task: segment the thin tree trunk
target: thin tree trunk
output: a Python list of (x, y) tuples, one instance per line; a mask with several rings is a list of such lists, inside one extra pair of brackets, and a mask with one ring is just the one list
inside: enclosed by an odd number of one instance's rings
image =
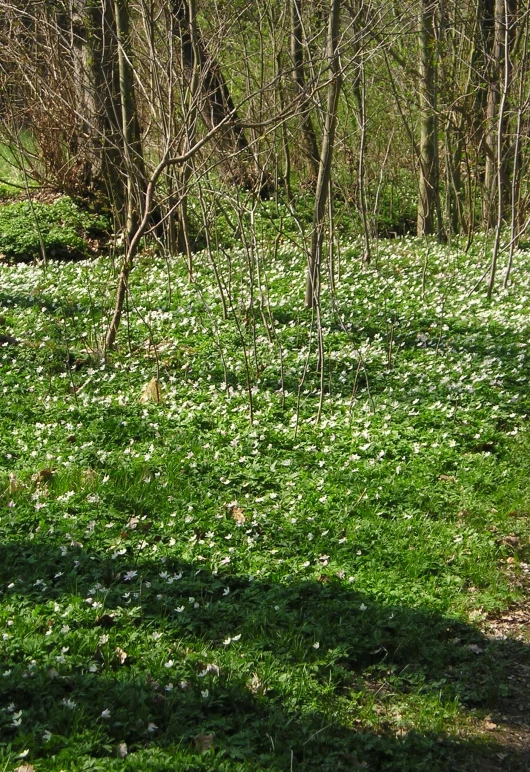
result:
[(324, 232), (324, 225), (326, 206), (331, 177), (332, 160), (336, 126), (338, 101), (342, 82), (339, 59), (338, 42), (340, 23), (340, 0), (331, 0), (330, 4), (327, 39), (327, 54), (329, 81), (326, 110), (320, 155), (318, 176), (315, 197), (313, 217), (311, 247), (306, 283), (305, 304), (309, 309), (318, 305), (320, 290), (320, 270)]
[(495, 0), (494, 11), (494, 35), (493, 44), (488, 63), (488, 84), (486, 114), (486, 131), (484, 137), (484, 146), (486, 154), (485, 163), (484, 188), (483, 221), (485, 229), (493, 228), (496, 218), (495, 203), (498, 190), (497, 184), (498, 166), (498, 130), (504, 128), (499, 126), (498, 113), (501, 100), (501, 82), (503, 75), (504, 43), (504, 0)]
[[(196, 129), (201, 70), (201, 51), (198, 34), (196, 4), (195, 0), (188, 0), (188, 17), (189, 25), (188, 29), (191, 52), (186, 52), (186, 59), (191, 57), (192, 67), (189, 89), (188, 111), (186, 117), (186, 150), (190, 149), (194, 145)], [(190, 241), (189, 226), (187, 214), (187, 190), (193, 167), (191, 158), (184, 166), (179, 178), (181, 193), (179, 232), (180, 240), (184, 247), (186, 255), (189, 281), (193, 281), (193, 261)]]
[(134, 86), (134, 73), (131, 61), (130, 40), (130, 22), (128, 0), (114, 0), (118, 51), (119, 79), (121, 108), (123, 155), (125, 163), (126, 195), (126, 224), (127, 244), (130, 240), (138, 222), (141, 200), (145, 194), (146, 185), (145, 176), (145, 170), (139, 126), (138, 122)]
[(524, 87), (526, 83), (525, 79), (528, 63), (528, 14), (524, 21), (524, 38), (523, 51), (519, 67), (519, 86), (517, 120), (515, 138), (511, 191), (510, 242), (508, 263), (503, 284), (504, 289), (508, 286), (513, 260), (514, 252), (518, 245), (518, 235), (520, 215), (521, 169), (521, 152), (523, 124), (523, 112), (527, 104), (524, 99)]
[[(80, 173), (80, 186), (88, 192), (93, 186), (94, 179), (101, 178), (102, 171), (100, 154), (98, 150), (101, 144), (101, 139), (97, 133), (103, 134), (98, 107), (96, 102), (95, 61), (89, 47), (89, 38), (93, 40), (93, 32), (86, 6), (86, 0), (73, 0), (71, 8), (71, 53), (73, 66), (74, 86), (79, 116), (79, 135), (85, 139), (85, 155)], [(74, 140), (78, 151), (82, 150), (79, 146), (79, 141), (77, 136)]]
[(510, 22), (510, 15), (508, 5), (508, 0), (502, 0), (503, 10), (501, 19), (497, 15), (501, 10), (496, 8), (496, 28), (502, 24), (502, 29), (504, 37), (502, 48), (504, 56), (503, 78), (500, 88), (501, 97), (498, 115), (496, 158), (497, 208), (497, 218), (495, 236), (487, 295), (488, 300), (491, 299), (495, 282), (496, 272), (504, 214), (504, 188), (505, 184), (503, 150), (505, 117), (510, 74), (509, 42)]
[[(194, 76), (197, 51), (201, 65), (199, 87), (202, 97), (199, 104), (201, 116), (208, 129), (211, 130), (222, 123), (230, 116), (230, 120), (225, 129), (219, 134), (218, 141), (223, 152), (229, 159), (235, 154), (239, 157), (235, 163), (229, 160), (230, 173), (234, 181), (246, 188), (253, 188), (258, 184), (264, 183), (265, 176), (262, 170), (258, 170), (255, 158), (246, 136), (244, 128), (237, 112), (229, 89), (218, 62), (210, 55), (202, 39), (195, 19), (195, 33), (191, 28), (190, 10), (187, 0), (173, 0), (172, 11), (180, 29), (180, 35), (183, 66), (190, 83)], [(194, 33), (195, 40), (191, 39)]]
[[(126, 251), (119, 277), (113, 317), (106, 336), (105, 346), (108, 350), (114, 345), (122, 315), (125, 298), (128, 290), (128, 281), (141, 236), (139, 220), (140, 202), (146, 194), (145, 170), (136, 107), (134, 88), (134, 75), (129, 52), (130, 22), (128, 0), (115, 0), (116, 31), (118, 43), (119, 80), (120, 88), (123, 152), (125, 164), (126, 190)], [(150, 215), (147, 210), (144, 217), (145, 222)]]
[(421, 236), (436, 233), (441, 241), (442, 231), (440, 211), (437, 109), (437, 79), (435, 21), (435, 4), (430, 0), (421, 0), (419, 16), (419, 33), (420, 55), (419, 65), (420, 75), (419, 89), (420, 107), (419, 185), (417, 221), (417, 233)]
[(360, 136), (359, 157), (358, 173), (359, 189), (359, 199), (363, 229), (363, 233), (365, 245), (364, 250), (363, 261), (366, 265), (370, 264), (371, 258), (370, 230), (367, 213), (365, 168), (367, 129), (366, 124), (366, 86), (364, 60), (359, 63), (360, 70), (359, 77), (360, 82), (358, 99)]
[(461, 230), (462, 218), (462, 181), (461, 166), (463, 154), (463, 139), (461, 127), (457, 121), (457, 117), (454, 113), (447, 121), (445, 129), (445, 144), (446, 190), (445, 194), (447, 231), (450, 236), (458, 234)]

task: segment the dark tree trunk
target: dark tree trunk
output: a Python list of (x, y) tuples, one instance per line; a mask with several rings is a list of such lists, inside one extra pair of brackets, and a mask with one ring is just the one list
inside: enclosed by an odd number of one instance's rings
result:
[[(291, 55), (293, 66), (293, 77), (299, 98), (303, 99), (305, 88), (305, 71), (303, 49), (302, 0), (292, 0), (291, 5)], [(316, 135), (310, 110), (307, 105), (302, 105), (301, 130), (305, 154), (309, 164), (312, 178), (317, 179), (319, 166), (319, 154)]]
[[(201, 95), (199, 106), (201, 117), (209, 130), (213, 129), (229, 117), (226, 127), (221, 132), (218, 139), (221, 149), (228, 157), (227, 161), (233, 181), (248, 189), (260, 188), (261, 192), (265, 193), (265, 187), (270, 184), (263, 170), (259, 169), (246, 136), (245, 131), (218, 62), (210, 55), (199, 31), (194, 42), (192, 34), (188, 0), (173, 0), (172, 10), (179, 32), (184, 72), (190, 84), (198, 66), (200, 71), (199, 86)], [(200, 59), (199, 63), (195, 62), (197, 54)]]
[(134, 73), (131, 61), (132, 57), (130, 43), (130, 21), (128, 0), (115, 0), (115, 13), (116, 33), (118, 44), (118, 65), (121, 113), (121, 127), (123, 162), (122, 172), (126, 194), (125, 199), (125, 231), (129, 240), (136, 229), (147, 185), (140, 130), (138, 119), (134, 83)]
[(419, 33), (420, 55), (419, 62), (420, 78), (419, 87), (420, 109), (419, 184), (417, 223), (417, 233), (421, 236), (435, 233), (442, 239), (439, 186), (438, 128), (437, 109), (437, 79), (435, 21), (435, 6), (431, 0), (421, 0), (419, 15)]
[[(506, 50), (506, 42), (512, 38), (510, 27), (513, 20), (514, 0), (495, 0), (493, 24), (494, 28), (492, 49), (490, 50), (487, 70), (488, 78), (486, 113), (486, 130), (484, 135), (485, 159), (483, 225), (487, 229), (496, 226), (499, 214), (503, 218), (510, 191), (510, 169), (508, 140), (506, 136), (507, 130), (508, 96), (507, 89), (503, 84), (509, 87), (511, 76), (509, 51)], [(500, 104), (504, 100), (503, 116), (500, 113)]]
[(79, 125), (75, 139), (82, 166), (80, 170), (80, 192), (89, 195), (105, 194), (118, 211), (122, 209), (124, 200), (124, 187), (117, 171), (122, 157), (121, 148), (120, 103), (117, 44), (113, 8), (90, 0), (73, 0), (71, 23), (71, 54), (73, 61), (74, 84)]

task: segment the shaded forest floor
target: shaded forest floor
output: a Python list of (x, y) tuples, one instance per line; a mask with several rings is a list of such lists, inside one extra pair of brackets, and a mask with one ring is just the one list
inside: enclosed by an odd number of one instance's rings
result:
[(470, 252), (408, 239), (378, 243), (377, 266), (361, 267), (357, 241), (342, 243), (336, 292), (322, 296), (323, 379), (318, 371), (316, 318), (303, 308), (304, 256), (287, 241), (270, 250), (265, 239), (250, 252), (235, 247), (215, 257), (228, 312), (224, 319), (217, 281), (207, 256), (197, 253), (195, 283), (188, 283), (182, 262), (144, 254), (134, 273), (117, 350), (104, 359), (99, 349), (116, 281), (110, 259), (42, 266), (0, 264), (0, 389), (0, 771), (32, 767), (38, 772), (85, 770), (378, 770), (524, 770), (530, 767), (529, 617), (530, 526), (529, 255), (517, 252), (511, 287), (498, 291), (490, 305), (475, 287), (489, 260), (488, 247), (478, 238)]
[[(520, 756), (520, 769), (530, 769), (530, 662), (526, 656), (521, 662), (516, 655), (512, 657), (508, 654), (506, 664), (510, 686), (508, 696), (500, 697), (493, 705), (489, 716), (484, 717), (480, 730), (484, 732), (494, 732), (495, 742), (503, 749), (496, 754), (496, 758), (488, 764), (482, 759), (484, 769), (496, 769), (509, 768), (512, 763), (511, 755), (515, 748)], [(489, 640), (505, 640), (516, 648), (518, 642), (527, 647), (530, 643), (530, 602), (525, 600), (502, 613), (493, 615), (485, 620), (483, 629)], [(524, 581), (523, 592), (527, 599), (530, 595), (530, 582)]]

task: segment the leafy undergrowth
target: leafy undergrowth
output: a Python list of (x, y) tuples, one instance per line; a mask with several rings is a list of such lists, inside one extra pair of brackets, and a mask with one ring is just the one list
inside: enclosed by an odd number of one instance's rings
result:
[[(1, 348), (0, 497), (0, 769), (31, 763), (38, 772), (66, 770), (434, 770), (519, 769), (525, 763), (520, 749), (496, 745), (494, 732), (478, 731), (499, 700), (510, 700), (511, 669), (529, 659), (528, 645), (480, 633), (483, 619), (519, 600), (528, 559), (530, 503), (528, 417), (530, 258), (517, 253), (512, 287), (487, 304), (481, 294), (469, 292), (485, 269), (482, 255), (405, 240), (379, 244), (378, 269), (360, 267), (358, 243), (342, 245), (340, 280), (332, 303), (326, 292), (322, 316), (325, 362), (323, 411), (318, 424), (319, 384), (314, 321), (303, 307), (303, 257), (289, 245), (249, 255), (235, 249), (218, 261), (229, 313), (223, 321), (217, 286), (206, 257), (197, 254), (195, 283), (188, 285), (180, 259), (169, 263), (145, 255), (135, 272), (117, 351), (104, 362), (97, 352), (116, 280), (107, 262), (0, 267), (1, 330), (21, 342)], [(156, 402), (144, 386), (158, 375), (163, 401)], [(252, 395), (253, 423), (249, 422), (249, 389)]]
[(28, 200), (8, 203), (0, 207), (0, 261), (28, 262), (37, 259), (76, 259), (85, 258), (94, 253), (94, 245), (90, 246), (90, 238), (101, 237), (107, 232), (109, 225), (107, 218), (81, 210), (68, 196), (61, 196), (51, 203)]

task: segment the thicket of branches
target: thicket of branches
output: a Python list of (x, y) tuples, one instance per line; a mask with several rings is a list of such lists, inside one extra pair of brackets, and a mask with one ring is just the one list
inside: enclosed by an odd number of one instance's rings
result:
[(107, 334), (107, 346), (113, 346), (130, 272), (142, 238), (149, 235), (169, 252), (186, 254), (189, 274), (193, 278), (193, 248), (199, 237), (213, 258), (219, 214), (240, 237), (263, 199), (281, 196), (296, 217), (300, 196), (313, 202), (312, 226), (300, 225), (301, 240), (307, 252), (306, 306), (318, 306), (321, 268), (330, 251), (334, 201), (348, 207), (364, 235), (364, 261), (370, 262), (373, 237), (411, 231), (445, 240), (458, 236), (469, 242), (477, 229), (493, 230), (495, 235), (488, 293), (493, 291), (503, 225), (510, 228), (510, 255), (527, 225), (529, 144), (528, 7), (518, 0), (408, 0), (399, 4), (386, 0), (127, 0), (0, 0), (0, 135), (28, 179), (109, 208), (126, 244), (114, 315)]

